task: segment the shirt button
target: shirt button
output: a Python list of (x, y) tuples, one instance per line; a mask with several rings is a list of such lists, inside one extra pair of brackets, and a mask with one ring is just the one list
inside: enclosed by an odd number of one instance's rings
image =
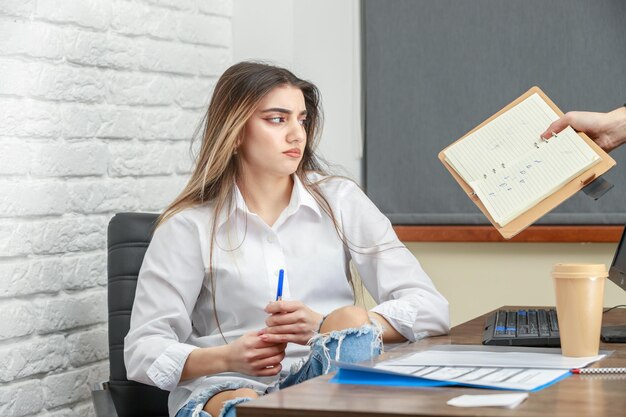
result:
[(273, 244), (276, 240), (274, 236), (275, 235), (268, 235), (267, 238), (268, 243)]

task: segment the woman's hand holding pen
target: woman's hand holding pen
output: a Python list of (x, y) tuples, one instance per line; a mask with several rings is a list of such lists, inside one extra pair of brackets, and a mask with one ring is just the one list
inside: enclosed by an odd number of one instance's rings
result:
[(285, 343), (290, 342), (305, 345), (318, 329), (323, 319), (323, 315), (316, 312), (300, 301), (294, 300), (281, 300), (269, 303), (265, 308), (265, 312), (271, 315), (265, 321), (267, 327), (258, 332), (259, 337), (264, 341), (270, 343)]
[(284, 358), (285, 354), (286, 343), (279, 343), (267, 342), (261, 339), (257, 332), (249, 332), (240, 337), (231, 344), (226, 345), (228, 349), (227, 362), (227, 370), (254, 376), (270, 376), (277, 375), (282, 369), (281, 362)]

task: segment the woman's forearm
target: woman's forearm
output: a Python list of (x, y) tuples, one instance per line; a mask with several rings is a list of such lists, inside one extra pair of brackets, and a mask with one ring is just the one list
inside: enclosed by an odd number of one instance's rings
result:
[(401, 334), (381, 315), (372, 311), (368, 312), (369, 316), (381, 325), (383, 329), (383, 342), (388, 343), (396, 343), (405, 342), (407, 339)]
[(227, 345), (222, 346), (198, 348), (192, 351), (187, 358), (180, 379), (182, 381), (208, 375), (216, 374), (229, 371), (227, 358), (229, 346)]

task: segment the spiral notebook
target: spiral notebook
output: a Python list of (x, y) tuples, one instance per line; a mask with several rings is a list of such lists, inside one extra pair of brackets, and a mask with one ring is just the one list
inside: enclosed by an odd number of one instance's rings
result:
[(540, 138), (540, 134), (555, 120), (563, 114), (553, 102), (538, 87), (534, 87), (457, 141), (440, 152), (439, 158), (468, 195), (496, 228), (505, 239), (513, 237), (615, 165), (615, 161), (588, 137), (568, 127), (547, 141)]

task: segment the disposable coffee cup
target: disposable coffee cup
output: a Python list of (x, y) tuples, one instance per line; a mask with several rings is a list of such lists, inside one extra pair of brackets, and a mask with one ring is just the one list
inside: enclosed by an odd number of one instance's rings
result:
[(578, 357), (585, 357), (598, 355), (599, 349), (600, 336), (602, 317), (605, 279), (608, 275), (605, 264), (555, 264), (552, 273), (556, 296), (556, 305), (562, 352), (563, 356)]

